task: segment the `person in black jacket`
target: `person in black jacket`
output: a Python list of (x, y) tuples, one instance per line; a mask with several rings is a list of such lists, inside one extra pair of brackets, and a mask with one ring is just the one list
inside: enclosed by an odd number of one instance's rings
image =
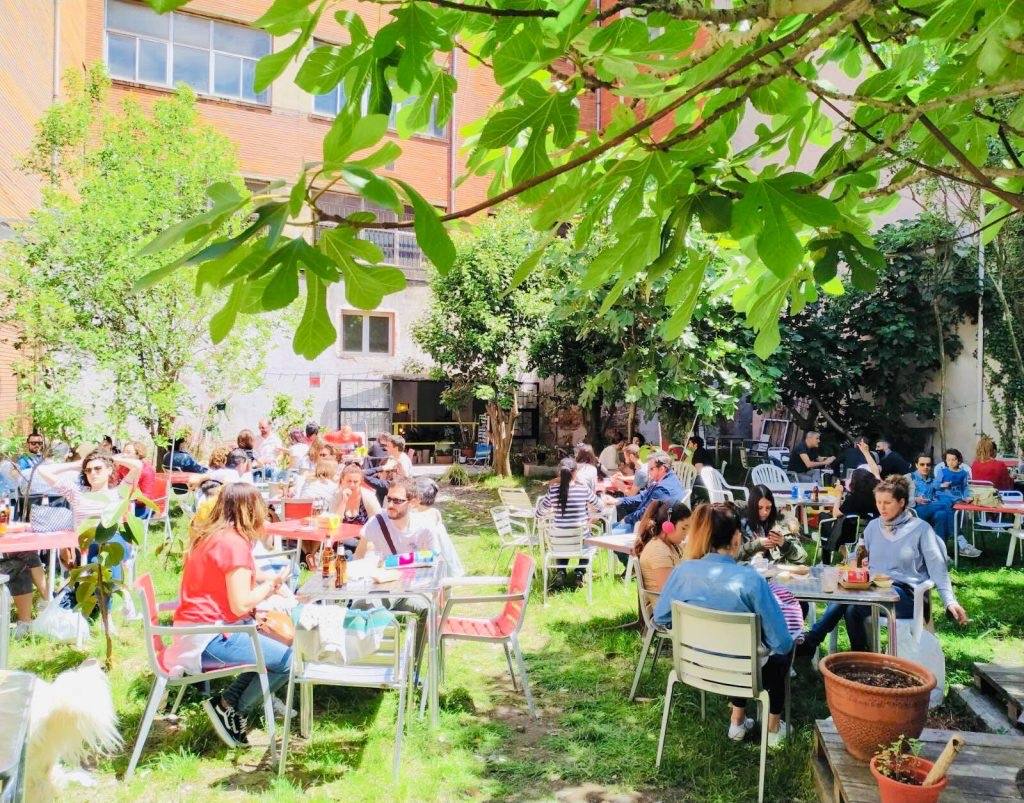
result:
[(903, 475), (909, 474), (913, 468), (909, 462), (899, 453), (892, 449), (892, 445), (888, 438), (882, 437), (877, 440), (876, 449), (882, 479), (894, 474)]

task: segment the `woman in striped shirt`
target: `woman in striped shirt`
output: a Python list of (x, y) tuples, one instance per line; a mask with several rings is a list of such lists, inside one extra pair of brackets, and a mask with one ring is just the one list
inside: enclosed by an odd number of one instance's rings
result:
[[(536, 513), (538, 517), (550, 517), (552, 526), (559, 529), (573, 529), (587, 527), (593, 518), (599, 517), (603, 511), (601, 500), (590, 486), (577, 479), (577, 462), (571, 458), (565, 458), (560, 462), (558, 479), (550, 485), (547, 493), (538, 499)], [(564, 587), (567, 583), (567, 559), (559, 559), (556, 564), (556, 574), (553, 583), (554, 588)], [(587, 559), (581, 559), (575, 569), (574, 586), (581, 587), (586, 571)]]

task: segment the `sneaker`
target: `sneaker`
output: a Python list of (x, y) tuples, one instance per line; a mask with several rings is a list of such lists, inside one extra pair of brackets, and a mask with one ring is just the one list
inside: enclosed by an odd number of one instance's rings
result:
[(789, 726), (784, 721), (780, 721), (779, 728), (776, 732), (769, 731), (767, 735), (767, 745), (769, 749), (775, 749), (781, 746), (783, 741), (789, 736)]
[(959, 556), (967, 558), (977, 558), (982, 554), (981, 550), (969, 543), (959, 544), (958, 549)]
[(739, 742), (743, 741), (748, 733), (755, 725), (753, 718), (745, 718), (743, 722), (738, 725), (734, 724), (730, 724), (728, 732), (729, 739)]
[(212, 699), (204, 700), (203, 705), (218, 736), (228, 747), (233, 748), (241, 747), (248, 744), (244, 729), (239, 728), (238, 715), (234, 708), (228, 707), (223, 707), (221, 702), (214, 703)]
[[(272, 699), (272, 705), (275, 715), (283, 718), (288, 715), (285, 702), (275, 695)], [(290, 713), (290, 717), (296, 717), (297, 713), (293, 708)]]
[(32, 622), (22, 622), (20, 621), (16, 623), (13, 634), (15, 639), (19, 639), (28, 638), (32, 633)]

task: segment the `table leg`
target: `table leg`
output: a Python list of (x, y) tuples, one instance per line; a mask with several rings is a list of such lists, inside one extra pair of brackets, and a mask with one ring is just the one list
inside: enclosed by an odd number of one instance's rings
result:
[(886, 607), (888, 623), (888, 637), (887, 654), (891, 656), (897, 656), (897, 648), (896, 603), (888, 603)]
[[(1021, 537), (1022, 527), (1024, 524), (1024, 516), (1014, 515), (1014, 526), (1009, 533), (1009, 543), (1006, 563), (1006, 567), (1011, 567), (1015, 553), (1017, 540)], [(1022, 545), (1022, 552), (1024, 552), (1024, 545)]]
[(437, 625), (437, 612), (434, 598), (432, 594), (429, 600), (428, 617), (428, 645), (430, 652), (430, 661), (428, 672), (430, 714), (432, 727), (437, 727), (439, 723), (439, 684), (440, 680)]
[(55, 591), (55, 579), (57, 555), (59, 548), (55, 547), (49, 551), (48, 569), (49, 573), (48, 595), (50, 600), (53, 598)]
[(954, 521), (953, 536), (954, 562), (954, 567), (958, 569), (958, 551), (960, 511), (953, 510), (953, 517)]
[(7, 669), (10, 632), (10, 614), (11, 598), (8, 589), (5, 576), (4, 582), (0, 586), (0, 670)]

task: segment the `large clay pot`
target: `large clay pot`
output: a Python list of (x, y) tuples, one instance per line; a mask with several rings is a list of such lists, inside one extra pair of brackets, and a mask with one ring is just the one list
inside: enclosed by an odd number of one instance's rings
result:
[[(876, 767), (877, 758), (871, 758), (870, 769), (877, 782), (879, 789), (880, 803), (936, 803), (948, 782), (948, 778), (944, 777), (937, 783), (928, 787), (911, 785), (900, 782), (881, 774)], [(919, 757), (906, 757), (907, 764), (906, 771), (920, 781), (924, 780), (934, 763)]]
[[(837, 730), (842, 738), (847, 751), (857, 759), (867, 762), (880, 749), (902, 735), (908, 738), (917, 738), (923, 730), (928, 710), (930, 692), (937, 685), (934, 675), (924, 666), (906, 659), (876, 653), (856, 652), (833, 653), (819, 662), (819, 669), (824, 680), (827, 703)], [(892, 668), (917, 677), (923, 685), (905, 689), (878, 688), (841, 677), (832, 670), (836, 667), (852, 664), (873, 668)]]

